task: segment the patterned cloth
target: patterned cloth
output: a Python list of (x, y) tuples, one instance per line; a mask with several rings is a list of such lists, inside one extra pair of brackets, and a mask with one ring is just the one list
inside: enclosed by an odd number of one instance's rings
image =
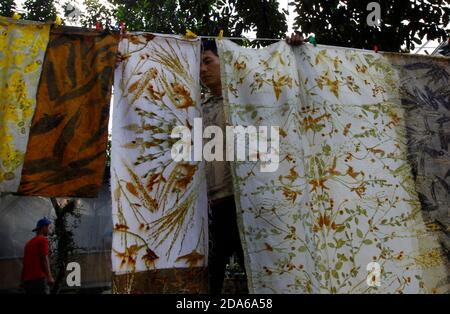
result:
[(416, 187), (429, 228), (437, 232), (450, 258), (450, 238), (447, 234), (450, 230), (450, 152), (449, 148), (450, 140), (450, 58), (385, 53), (384, 55), (389, 61), (398, 70), (400, 82), (400, 89), (402, 104), (405, 110), (405, 121), (407, 129), (408, 149), (408, 158), (411, 164), (416, 183)]
[(404, 115), (398, 95), (398, 77), (396, 71), (380, 54), (306, 45), (293, 49), (283, 42), (258, 50), (243, 48), (227, 40), (218, 40), (225, 110), (231, 125), (280, 126), (279, 168), (274, 172), (260, 172), (259, 162), (232, 163), (235, 190), (239, 196), (237, 205), (250, 291), (260, 293), (395, 293), (444, 292), (447, 288), (447, 276), (438, 242), (426, 231), (420, 212), (420, 207), (407, 157), (405, 141)]
[(45, 59), (37, 97), (37, 108), (32, 124), (19, 192), (25, 195), (91, 197), (96, 197), (101, 184), (105, 168), (109, 113), (112, 80), (117, 52), (118, 36), (103, 32), (76, 30), (70, 28), (60, 27), (52, 31)]
[(45, 51), (49, 37), (50, 25), (35, 22), (17, 21), (11, 19), (0, 17), (0, 192), (16, 192), (19, 186), (24, 159), (25, 152), (27, 145), (30, 127), (36, 105), (36, 95)]
[(194, 293), (207, 291), (207, 245), (208, 241), (206, 183), (203, 163), (199, 162), (175, 162), (171, 156), (172, 145), (179, 140), (171, 137), (172, 130), (177, 126), (193, 127), (193, 118), (201, 116), (199, 72), (200, 64), (200, 41), (145, 33), (128, 34), (120, 43), (119, 50), (124, 60), (115, 73), (111, 173), (111, 184), (113, 199), (113, 220), (114, 224), (112, 261), (114, 274), (113, 290), (120, 293), (153, 292)]

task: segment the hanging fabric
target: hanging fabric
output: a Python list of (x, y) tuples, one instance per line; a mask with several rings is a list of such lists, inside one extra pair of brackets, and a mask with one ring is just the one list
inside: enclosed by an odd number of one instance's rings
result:
[(111, 33), (63, 27), (59, 27), (51, 31), (50, 40), (44, 62), (42, 75), (37, 97), (37, 107), (31, 129), (19, 192), (23, 195), (35, 195), (53, 197), (63, 196), (82, 197), (96, 197), (103, 180), (105, 168), (109, 113), (112, 83), (119, 38)]
[(115, 73), (111, 163), (111, 185), (113, 201), (113, 221), (114, 225), (112, 255), (113, 275), (113, 291), (117, 293), (198, 293), (207, 291), (207, 204), (204, 165), (199, 162), (175, 162), (171, 155), (172, 145), (179, 140), (171, 137), (172, 130), (177, 126), (191, 128), (195, 117), (200, 117), (200, 86), (199, 81), (200, 59), (200, 41), (145, 33), (129, 33), (120, 41), (119, 50), (123, 60)]
[(449, 215), (450, 201), (450, 152), (449, 148), (450, 142), (450, 58), (390, 53), (382, 53), (399, 73), (400, 95), (402, 105), (405, 111), (405, 118), (408, 153), (408, 159), (411, 164), (418, 194), (428, 227), (439, 235), (441, 242), (445, 247), (448, 256), (450, 249), (450, 240), (447, 234), (450, 229), (450, 219)]
[(0, 17), (0, 192), (16, 192), (19, 186), (29, 134), (30, 126), (36, 107), (36, 94), (41, 73), (43, 60), (49, 37), (50, 25), (37, 22), (31, 22)]
[(427, 232), (421, 216), (419, 202), (407, 157), (405, 138), (404, 113), (400, 103), (397, 72), (381, 54), (306, 45), (293, 49), (283, 41), (259, 50), (243, 48), (227, 40), (218, 40), (225, 111), (230, 125), (259, 126), (279, 126), (279, 166), (275, 172), (260, 172), (261, 161), (232, 163), (236, 200), (250, 291), (254, 293), (396, 293), (445, 292), (448, 287), (439, 243)]

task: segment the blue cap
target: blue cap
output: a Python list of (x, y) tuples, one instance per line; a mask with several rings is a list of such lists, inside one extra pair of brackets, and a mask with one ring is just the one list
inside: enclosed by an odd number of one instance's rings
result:
[(44, 217), (38, 221), (36, 225), (36, 228), (32, 230), (34, 232), (42, 228), (42, 227), (50, 225), (52, 223), (51, 220), (50, 220), (45, 217)]

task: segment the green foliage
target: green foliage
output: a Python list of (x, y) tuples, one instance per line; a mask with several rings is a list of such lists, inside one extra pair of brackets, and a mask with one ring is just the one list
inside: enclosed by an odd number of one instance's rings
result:
[(91, 28), (96, 27), (97, 22), (101, 23), (102, 27), (110, 29), (114, 28), (116, 22), (115, 17), (115, 13), (113, 5), (106, 1), (96, 0), (84, 0), (83, 3), (85, 10), (84, 12), (79, 11), (79, 12), (74, 11), (81, 9), (77, 4), (70, 0), (66, 0), (62, 6), (63, 14), (65, 18), (64, 22), (68, 22)]
[(112, 0), (117, 6), (117, 15), (118, 20), (124, 21), (130, 30), (144, 30), (165, 33), (184, 33), (187, 28), (198, 34), (216, 36), (222, 29), (225, 36), (241, 36), (244, 32), (254, 30), (259, 37), (282, 37), (287, 30), (286, 18), (284, 14), (278, 11), (278, 0), (250, 0), (246, 1), (230, 0), (202, 0), (198, 1), (186, 0), (139, 0), (135, 1), (125, 0)]
[[(118, 26), (119, 21), (123, 21), (129, 31), (149, 31), (153, 32), (183, 34), (187, 28), (201, 35), (216, 36), (222, 29), (225, 36), (241, 37), (245, 32), (254, 31), (258, 37), (282, 38), (287, 30), (285, 10), (280, 11), (278, 0), (112, 0), (108, 1), (94, 0), (83, 0), (84, 10), (77, 23), (85, 27), (95, 27), (98, 21), (106, 28), (113, 28)], [(408, 0), (377, 0), (381, 7), (382, 24), (379, 28), (367, 26), (366, 20), (369, 13), (366, 6), (372, 0), (294, 0), (290, 4), (298, 15), (294, 25), (305, 34), (315, 33), (318, 42), (324, 44), (360, 48), (372, 49), (374, 44), (378, 44), (380, 49), (386, 51), (397, 51), (410, 52), (425, 38), (429, 40), (445, 40), (449, 35), (450, 0), (430, 0), (426, 1)], [(53, 1), (41, 0), (26, 0), (24, 4), (27, 19), (45, 21), (54, 19), (56, 10)], [(12, 16), (16, 6), (13, 0), (1, 0), (0, 5), (0, 14), (4, 16)], [(66, 22), (70, 13), (66, 8), (72, 1), (66, 0), (63, 6)], [(263, 46), (271, 42), (262, 42)]]
[[(106, 5), (98, 0), (86, 0), (84, 3), (86, 10), (80, 18), (81, 25), (87, 27), (94, 27), (98, 21), (105, 27), (110, 28), (116, 27), (121, 20), (129, 31), (148, 31), (162, 33), (184, 34), (187, 28), (198, 34), (216, 36), (222, 29), (225, 36), (242, 36), (244, 32), (255, 31), (258, 37), (282, 38), (287, 30), (285, 14), (279, 11), (279, 5), (277, 0), (250, 0), (246, 1), (228, 0), (112, 0)], [(66, 9), (65, 16), (67, 17), (70, 12)], [(67, 8), (68, 0), (63, 7)]]
[(66, 268), (68, 263), (74, 260), (74, 255), (80, 248), (76, 246), (74, 238), (74, 231), (78, 226), (81, 215), (75, 199), (65, 200), (63, 205), (54, 198), (50, 198), (55, 211), (56, 217), (54, 220), (54, 230), (50, 237), (50, 247), (52, 252), (51, 257), (51, 268), (55, 279), (55, 283), (52, 288), (52, 294), (58, 293), (63, 282), (66, 277)]
[(411, 0), (377, 0), (381, 7), (381, 28), (369, 27), (366, 22), (367, 16), (370, 12), (366, 8), (370, 0), (349, 0), (345, 1), (335, 0), (303, 0), (291, 2), (298, 16), (295, 21), (295, 26), (301, 29), (304, 34), (315, 33), (318, 43), (341, 46), (372, 49), (374, 44), (378, 44), (381, 50), (398, 52), (403, 51), (401, 47), (405, 45), (404, 53), (414, 49), (416, 44), (420, 44), (424, 37), (429, 40), (439, 39), (445, 40), (448, 35), (448, 30), (450, 10), (450, 0), (415, 1)]
[(27, 13), (24, 18), (28, 20), (43, 21), (54, 21), (56, 17), (56, 9), (53, 0), (26, 0), (24, 3), (24, 8)]
[[(62, 5), (65, 22), (75, 23), (85, 27), (94, 28), (98, 22), (105, 28), (117, 28), (120, 21), (124, 21), (127, 31), (147, 31), (171, 34), (184, 34), (187, 28), (198, 34), (216, 36), (222, 29), (225, 36), (241, 37), (247, 31), (254, 31), (258, 37), (282, 38), (287, 30), (285, 13), (279, 11), (279, 5), (277, 0), (250, 0), (246, 1), (230, 0), (114, 0), (107, 1), (89, 0), (83, 0), (84, 11), (75, 21), (72, 17), (73, 13), (72, 1), (66, 0)], [(48, 16), (53, 16), (55, 11), (52, 1), (42, 5), (36, 5), (41, 2), (28, 0), (24, 8), (28, 13), (25, 18), (35, 20), (48, 20)]]
[(0, 16), (3, 16), (10, 17), (13, 15), (16, 8), (16, 5), (14, 0), (3, 0), (1, 1), (0, 2)]
[(179, 20), (177, 10), (177, 0), (155, 0), (151, 1), (145, 0), (134, 0), (117, 1), (113, 0), (112, 2), (117, 5), (117, 10), (115, 15), (118, 21), (123, 21), (125, 24), (128, 30), (137, 30), (168, 33), (178, 28), (181, 21)]

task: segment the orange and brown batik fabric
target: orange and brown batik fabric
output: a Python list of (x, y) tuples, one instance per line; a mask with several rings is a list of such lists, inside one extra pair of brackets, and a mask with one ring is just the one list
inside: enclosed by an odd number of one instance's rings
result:
[(43, 70), (37, 98), (37, 106), (31, 129), (19, 193), (26, 195), (88, 197), (95, 197), (101, 184), (105, 167), (108, 123), (112, 81), (118, 44), (118, 36), (105, 32), (78, 30), (62, 27), (52, 31), (44, 62)]

